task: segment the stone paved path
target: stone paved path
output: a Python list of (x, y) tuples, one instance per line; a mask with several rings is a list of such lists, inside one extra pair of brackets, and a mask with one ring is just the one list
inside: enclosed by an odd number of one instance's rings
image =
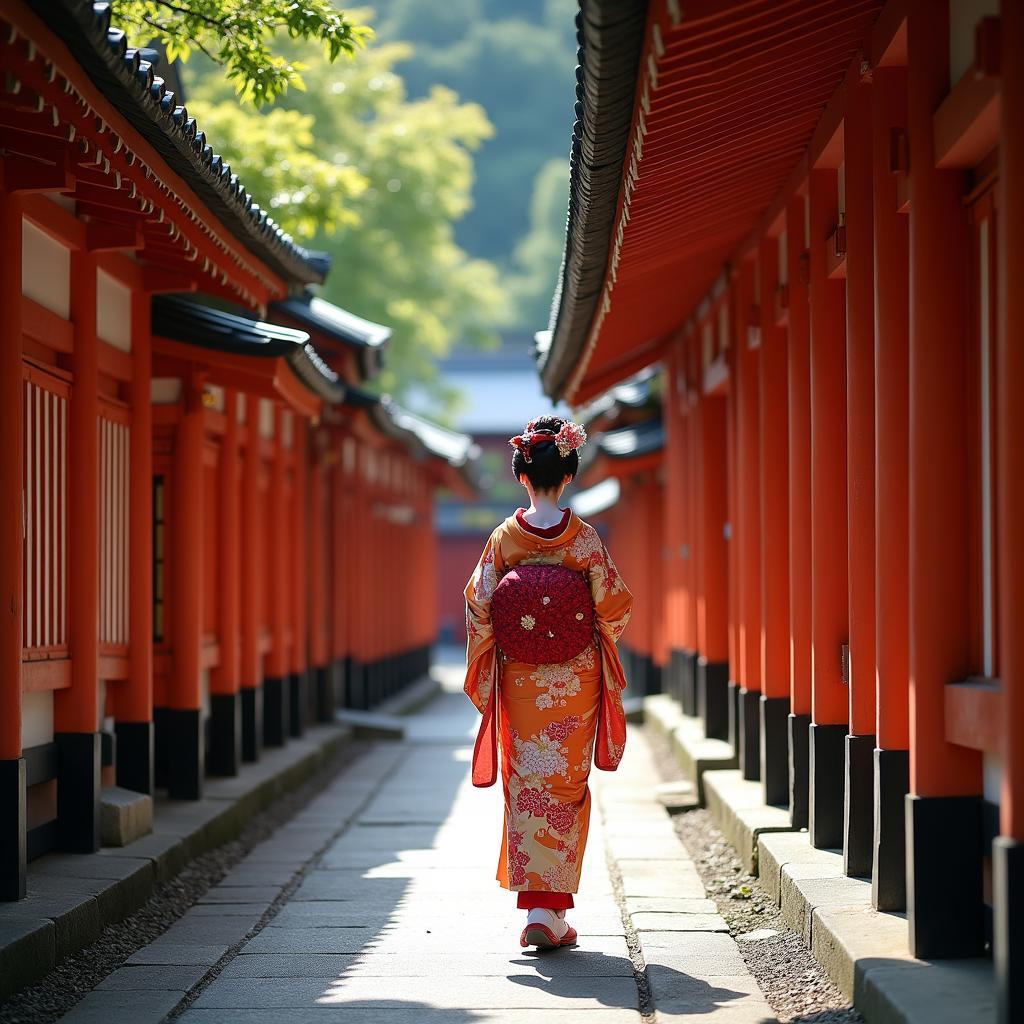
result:
[[(541, 1011), (567, 1011), (560, 1019), (587, 1024), (641, 1024), (641, 995), (628, 943), (640, 944), (650, 994), (643, 995), (647, 1019), (667, 1022), (701, 1020), (713, 1024), (759, 1024), (774, 1020), (653, 793), (657, 777), (641, 733), (634, 733), (623, 767), (615, 775), (594, 774), (597, 801), (574, 923), (581, 935), (578, 948), (545, 954), (524, 952), (517, 946), (522, 914), (493, 880), (500, 826), (500, 790), (474, 790), (467, 776), (476, 715), (460, 692), (445, 692), (414, 718), (405, 743), (380, 743), (245, 860), (164, 936), (140, 951), (63, 1019), (70, 1024), (159, 1021), (177, 1005), (183, 1024), (415, 1024), (523, 1023), (542, 1020)], [(458, 690), (458, 669), (446, 670), (446, 688)], [(189, 991), (193, 996), (182, 1013), (179, 1004)]]

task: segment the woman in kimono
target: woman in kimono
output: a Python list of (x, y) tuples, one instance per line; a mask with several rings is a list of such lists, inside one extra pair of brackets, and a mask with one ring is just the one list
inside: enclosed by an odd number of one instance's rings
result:
[[(582, 426), (546, 415), (528, 424), (524, 433), (513, 438), (512, 471), (528, 493), (531, 505), (505, 520), (492, 533), (466, 589), (468, 650), (465, 691), (484, 716), (474, 753), (473, 783), (482, 787), (494, 783), (497, 772), (495, 741), (500, 736), (500, 765), (504, 796), (504, 827), (497, 876), (500, 886), (518, 893), (518, 908), (528, 912), (520, 943), (545, 948), (573, 945), (577, 934), (564, 918), (578, 889), (591, 808), (588, 778), (592, 761), (601, 770), (615, 770), (623, 754), (626, 730), (621, 695), (626, 683), (615, 645), (630, 616), (632, 600), (595, 528), (557, 502), (579, 468), (578, 448), (587, 440)], [(593, 602), (594, 628), (589, 644), (569, 662), (540, 664), (512, 660), (497, 648), (491, 617), (492, 595), (505, 574), (516, 565), (560, 565), (584, 576)], [(523, 616), (524, 628), (532, 628), (533, 616)]]

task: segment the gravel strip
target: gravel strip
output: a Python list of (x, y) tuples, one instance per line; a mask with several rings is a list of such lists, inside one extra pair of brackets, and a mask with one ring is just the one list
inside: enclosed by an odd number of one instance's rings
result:
[[(714, 900), (735, 939), (746, 964), (782, 1024), (864, 1024), (862, 1019), (831, 981), (800, 937), (783, 923), (778, 909), (755, 877), (746, 873), (731, 845), (716, 826), (709, 810), (696, 808), (674, 816), (675, 828), (700, 874), (710, 899)], [(644, 731), (654, 753), (657, 766), (666, 782), (684, 777), (665, 737), (649, 726)]]
[(138, 950), (160, 936), (214, 886), (247, 854), (305, 806), (343, 770), (366, 752), (371, 745), (364, 742), (351, 742), (346, 744), (310, 778), (297, 788), (281, 796), (271, 805), (253, 818), (237, 838), (190, 861), (178, 875), (159, 886), (144, 906), (127, 918), (104, 929), (96, 943), (67, 957), (44, 979), (14, 995), (0, 1006), (0, 1024), (49, 1024), (56, 1021)]

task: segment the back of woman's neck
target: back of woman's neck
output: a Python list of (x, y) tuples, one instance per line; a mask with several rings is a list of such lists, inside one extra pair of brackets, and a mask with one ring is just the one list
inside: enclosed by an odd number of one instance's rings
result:
[(533, 499), (525, 514), (528, 519), (533, 525), (544, 528), (556, 525), (561, 522), (564, 512), (558, 506), (557, 498), (549, 498), (536, 495)]

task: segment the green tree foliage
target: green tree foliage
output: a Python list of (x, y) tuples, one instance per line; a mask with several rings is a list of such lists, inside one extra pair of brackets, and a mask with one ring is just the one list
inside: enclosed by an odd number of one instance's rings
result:
[(511, 323), (529, 328), (541, 329), (547, 326), (565, 241), (568, 176), (568, 163), (563, 160), (551, 160), (542, 166), (535, 180), (530, 208), (530, 228), (515, 247), (512, 262), (512, 272), (507, 280), (511, 307)]
[[(560, 158), (566, 168), (573, 116), (576, 0), (448, 0), (434, 4), (421, 0), (377, 0), (379, 38), (388, 41), (405, 40), (414, 46), (400, 67), (412, 95), (426, 95), (437, 82), (482, 106), (495, 127), (494, 136), (484, 143), (477, 157), (473, 210), (458, 224), (458, 240), (472, 254), (498, 261), (518, 275), (522, 268), (512, 260), (518, 242), (526, 235), (535, 240), (540, 227), (536, 218), (539, 192), (550, 188), (549, 162)], [(558, 239), (558, 254), (553, 256), (545, 246), (543, 256), (551, 261), (546, 269), (535, 268), (554, 285), (564, 239), (566, 180), (564, 174), (561, 199), (547, 210), (547, 232)], [(546, 297), (514, 309), (511, 326), (533, 329), (546, 326), (547, 313), (535, 320), (537, 310), (550, 304), (551, 290)]]
[(283, 38), (318, 42), (322, 55), (331, 63), (343, 54), (351, 54), (368, 39), (369, 29), (353, 22), (329, 0), (134, 0), (119, 0), (113, 7), (113, 19), (133, 39), (156, 39), (164, 45), (169, 59), (185, 61), (197, 50), (224, 67), (239, 96), (260, 106), (291, 88), (304, 88), (303, 63), (283, 55), (275, 44)]
[(463, 104), (451, 90), (439, 87), (411, 101), (395, 66), (409, 51), (402, 45), (371, 45), (354, 62), (328, 64), (311, 45), (293, 47), (306, 63), (306, 92), (289, 91), (268, 111), (241, 109), (216, 68), (190, 66), (189, 103), (219, 151), (239, 170), (247, 187), (286, 229), (333, 256), (334, 266), (322, 294), (362, 316), (390, 325), (395, 330), (380, 386), (401, 395), (411, 383), (430, 386), (440, 405), (451, 398), (437, 379), (436, 363), (455, 341), (484, 344), (493, 340), (493, 326), (506, 315), (502, 288), (493, 264), (470, 256), (456, 243), (453, 224), (471, 207), (473, 152), (493, 131), (483, 110), (476, 104)]

